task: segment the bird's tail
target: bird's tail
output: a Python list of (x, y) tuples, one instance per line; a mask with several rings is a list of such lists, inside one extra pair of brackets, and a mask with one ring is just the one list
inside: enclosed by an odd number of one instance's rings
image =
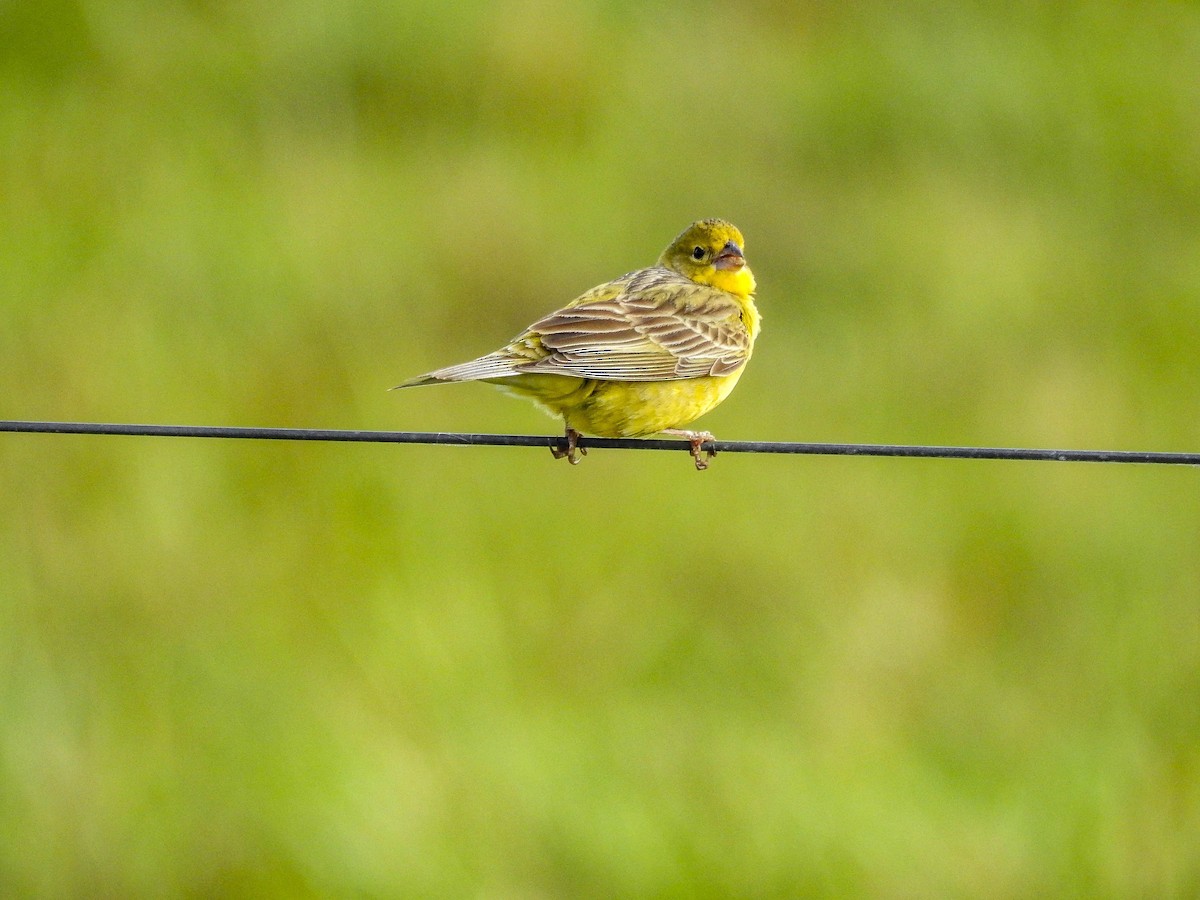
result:
[(514, 367), (514, 360), (506, 355), (490, 354), (471, 361), (433, 371), (407, 380), (391, 389), (393, 390), (410, 387), (444, 383), (487, 380), (510, 377), (520, 374)]

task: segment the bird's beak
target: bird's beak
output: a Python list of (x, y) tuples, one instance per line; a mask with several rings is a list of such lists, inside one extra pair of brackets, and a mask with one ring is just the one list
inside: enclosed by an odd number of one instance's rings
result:
[(728, 241), (714, 260), (714, 267), (719, 270), (727, 270), (736, 271), (741, 269), (746, 262), (741, 248), (734, 241)]

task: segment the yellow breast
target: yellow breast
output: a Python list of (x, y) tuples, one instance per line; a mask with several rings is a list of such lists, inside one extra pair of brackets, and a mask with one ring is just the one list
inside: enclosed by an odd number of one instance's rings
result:
[(514, 394), (530, 399), (552, 416), (564, 419), (567, 426), (585, 434), (604, 437), (643, 437), (687, 425), (717, 406), (733, 389), (741, 375), (740, 370), (726, 376), (712, 376), (661, 382), (600, 381), (559, 376), (537, 376), (536, 383), (522, 382), (524, 376), (506, 380), (502, 387)]

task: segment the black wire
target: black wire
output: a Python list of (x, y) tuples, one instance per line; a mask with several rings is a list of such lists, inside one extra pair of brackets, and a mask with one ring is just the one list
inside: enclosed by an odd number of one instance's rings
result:
[[(0, 421), (0, 432), (151, 436), (241, 439), (422, 444), (552, 447), (566, 449), (565, 437), (560, 436), (427, 432), (403, 432), (321, 429), (19, 421)], [(703, 446), (720, 452), (929, 458), (986, 459), (1047, 461), (1200, 465), (1200, 453), (1108, 450), (1080, 450), (868, 444), (731, 441), (714, 441)], [(646, 450), (690, 450), (687, 440), (618, 438), (614, 439), (582, 437), (579, 447)]]

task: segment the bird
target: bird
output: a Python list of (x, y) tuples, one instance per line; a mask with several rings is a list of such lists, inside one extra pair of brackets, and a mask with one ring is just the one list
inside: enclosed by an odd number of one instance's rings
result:
[(687, 438), (697, 470), (704, 470), (715, 453), (712, 433), (681, 428), (721, 404), (734, 388), (750, 359), (762, 320), (753, 299), (757, 284), (745, 257), (742, 231), (726, 220), (711, 218), (691, 223), (667, 246), (654, 266), (635, 270), (588, 290), (562, 308), (538, 320), (503, 347), (478, 358), (411, 378), (392, 389), (445, 383), (479, 381), (498, 386), (509, 394), (529, 400), (564, 423), (566, 449), (552, 445), (551, 453), (575, 466), (587, 449), (579, 443), (582, 434), (603, 437), (644, 437), (661, 433)]

